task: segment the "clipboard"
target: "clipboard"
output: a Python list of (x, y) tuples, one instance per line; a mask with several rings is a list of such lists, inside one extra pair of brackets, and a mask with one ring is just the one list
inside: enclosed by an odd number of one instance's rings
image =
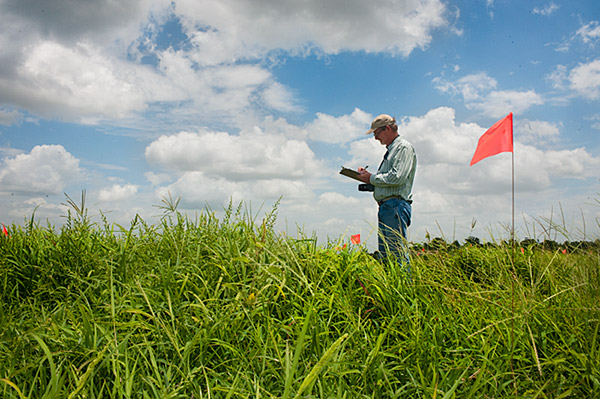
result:
[(363, 182), (359, 177), (360, 174), (356, 171), (342, 166), (342, 168), (340, 172), (339, 171), (340, 174), (351, 178), (361, 182), (362, 183)]

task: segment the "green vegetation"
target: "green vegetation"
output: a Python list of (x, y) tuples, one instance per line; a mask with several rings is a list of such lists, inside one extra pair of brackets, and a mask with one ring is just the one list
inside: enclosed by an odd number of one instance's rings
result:
[(338, 250), (339, 243), (319, 247), (313, 238), (295, 239), (277, 234), (273, 229), (276, 209), (261, 221), (239, 208), (230, 207), (221, 221), (208, 211), (192, 220), (182, 215), (167, 201), (161, 223), (152, 226), (135, 217), (130, 228), (90, 223), (84, 207), (69, 201), (73, 211), (58, 232), (51, 226), (43, 228), (34, 223), (8, 227), (10, 237), (0, 237), (0, 397), (5, 398), (397, 398), (575, 398), (600, 396), (600, 267), (598, 246), (577, 249), (518, 247), (512, 265), (512, 247), (504, 245), (448, 245), (438, 239), (435, 247), (414, 250), (411, 282), (395, 265), (377, 262), (359, 246)]

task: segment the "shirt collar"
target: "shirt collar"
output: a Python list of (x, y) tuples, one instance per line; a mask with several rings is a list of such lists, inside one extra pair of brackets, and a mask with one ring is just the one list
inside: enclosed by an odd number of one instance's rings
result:
[(398, 136), (400, 135), (396, 136), (392, 142), (388, 145), (386, 147), (388, 150), (396, 141), (397, 140), (398, 140), (400, 136)]

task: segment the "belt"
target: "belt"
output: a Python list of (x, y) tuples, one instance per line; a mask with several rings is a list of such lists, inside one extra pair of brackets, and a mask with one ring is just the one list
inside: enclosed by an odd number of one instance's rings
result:
[[(404, 199), (400, 196), (389, 196), (391, 197), (387, 197), (381, 200), (377, 201), (378, 205), (380, 206), (385, 202), (392, 199), (398, 199), (402, 200)], [(413, 201), (406, 201), (410, 203)]]

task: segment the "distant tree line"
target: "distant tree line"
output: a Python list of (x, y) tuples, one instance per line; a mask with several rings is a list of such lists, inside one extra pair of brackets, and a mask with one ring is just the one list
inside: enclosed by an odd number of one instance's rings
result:
[[(504, 240), (500, 242), (483, 242), (477, 237), (469, 236), (462, 243), (457, 240), (450, 243), (440, 237), (436, 237), (426, 242), (413, 244), (411, 246), (412, 251), (423, 251), (456, 250), (465, 247), (476, 247), (491, 248), (512, 247), (512, 242)], [(531, 238), (527, 238), (515, 244), (517, 247), (525, 249), (533, 249), (553, 251), (562, 250), (566, 250), (571, 253), (578, 251), (583, 251), (587, 252), (600, 251), (600, 238), (593, 241), (565, 241), (561, 243), (556, 241), (547, 239), (540, 241)]]

